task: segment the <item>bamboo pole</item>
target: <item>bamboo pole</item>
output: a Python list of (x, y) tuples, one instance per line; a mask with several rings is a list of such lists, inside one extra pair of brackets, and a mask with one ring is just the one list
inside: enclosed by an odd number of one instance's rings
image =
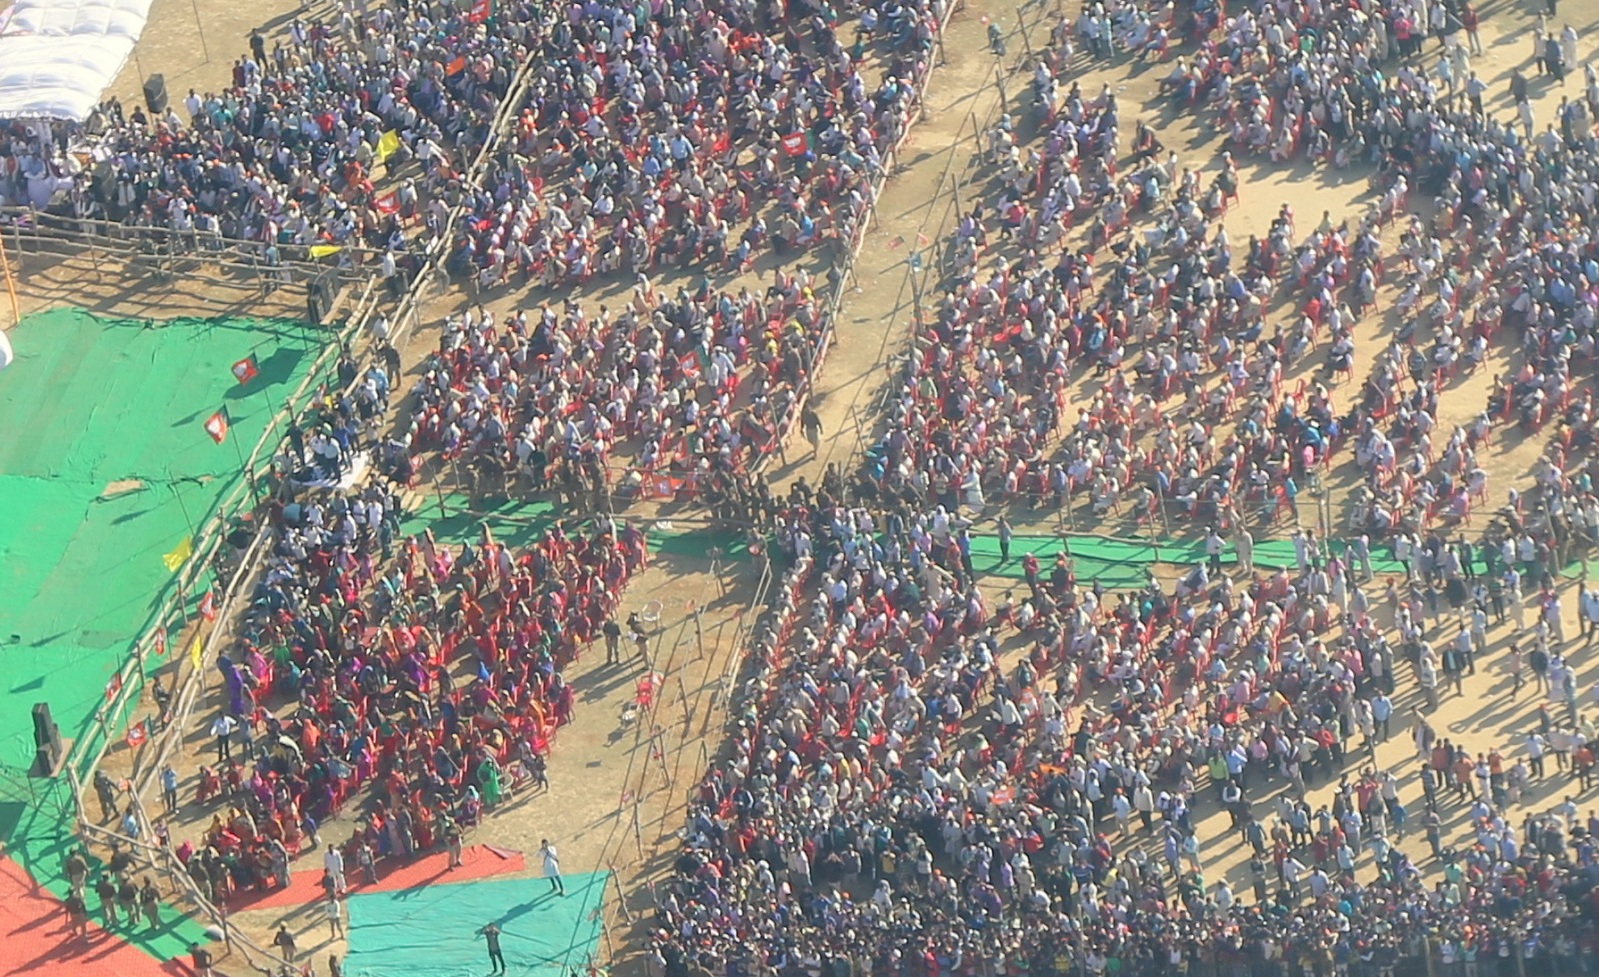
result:
[(21, 316), (20, 305), (10, 262), (2, 237), (0, 237), (0, 271), (3, 271), (4, 281), (8, 293), (13, 314), (13, 326), (20, 325)]

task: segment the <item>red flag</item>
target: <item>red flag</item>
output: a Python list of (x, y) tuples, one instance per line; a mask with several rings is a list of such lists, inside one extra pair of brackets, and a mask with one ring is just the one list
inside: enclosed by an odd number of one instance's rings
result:
[(252, 354), (232, 364), (231, 371), (237, 382), (241, 385), (247, 384), (260, 374), (255, 356)]
[(481, 23), (489, 18), (492, 12), (492, 0), (474, 0), (473, 4), (468, 16), (468, 20), (473, 23)]
[(107, 683), (105, 687), (105, 695), (108, 700), (113, 699), (121, 689), (123, 683), (120, 672), (111, 678)]
[(221, 444), (226, 438), (229, 427), (229, 420), (226, 408), (222, 408), (210, 416), (204, 423), (204, 429), (216, 444)]
[(215, 604), (214, 591), (208, 590), (202, 599), (199, 605), (199, 611), (202, 617), (207, 621), (214, 621), (217, 616), (217, 612)]
[(464, 56), (458, 56), (449, 63), (446, 68), (446, 72), (447, 76), (454, 76), (464, 71), (466, 64), (466, 60)]
[(654, 476), (650, 488), (651, 498), (662, 501), (670, 501), (675, 500), (684, 483), (684, 479), (663, 475)]
[(148, 738), (148, 720), (142, 720), (128, 728), (126, 736), (126, 741), (129, 747), (136, 749), (144, 744)]
[(804, 154), (809, 149), (809, 141), (807, 135), (803, 132), (796, 132), (781, 137), (780, 143), (786, 155), (793, 157)]
[(701, 372), (699, 362), (697, 355), (693, 353), (689, 353), (680, 358), (680, 368), (683, 375), (687, 378), (697, 380), (700, 376)]
[(397, 213), (399, 209), (397, 191), (391, 191), (374, 199), (373, 204), (375, 210), (382, 214), (389, 215)]

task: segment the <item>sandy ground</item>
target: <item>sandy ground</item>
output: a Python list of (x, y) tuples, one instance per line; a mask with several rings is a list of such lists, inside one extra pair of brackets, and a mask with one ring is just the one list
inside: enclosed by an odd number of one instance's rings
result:
[[(103, 316), (164, 319), (186, 316), (239, 316), (305, 318), (304, 289), (292, 286), (264, 294), (254, 281), (223, 273), (217, 266), (194, 263), (168, 279), (151, 276), (143, 266), (133, 266), (99, 252), (82, 252), (69, 256), (29, 253), (18, 255), (7, 248), (17, 287), (18, 306), (22, 315), (59, 307), (79, 308)], [(8, 330), (12, 325), (12, 310), (7, 306), (0, 313), (0, 321)]]
[(267, 39), (267, 50), (271, 50), (273, 37), (283, 34), (296, 16), (314, 16), (337, 9), (331, 2), (298, 3), (293, 0), (260, 0), (250, 3), (235, 3), (224, 0), (155, 0), (145, 31), (105, 98), (120, 97), (126, 111), (144, 103), (143, 84), (151, 75), (163, 75), (171, 103), (178, 106), (191, 88), (203, 95), (231, 84), (232, 65), (249, 52), (249, 35), (258, 28)]

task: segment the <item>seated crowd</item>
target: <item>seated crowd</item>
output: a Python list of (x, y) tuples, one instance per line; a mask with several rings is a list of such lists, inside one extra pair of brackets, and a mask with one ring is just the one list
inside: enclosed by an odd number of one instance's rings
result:
[[(513, 134), (501, 147), (472, 198), (470, 230), (451, 253), (451, 271), (475, 275), (483, 287), (529, 280), (560, 287), (621, 271), (642, 276), (696, 268), (710, 274), (737, 273), (768, 249), (784, 261), (831, 238), (850, 246), (883, 172), (884, 161), (911, 125), (946, 7), (944, 0), (869, 0), (837, 6), (810, 0), (766, 4), (745, 0), (655, 3), (649, 15), (625, 3), (605, 0), (571, 7), (548, 55), (535, 65)], [(868, 79), (868, 52), (882, 73), (875, 87)]]
[[(1455, 610), (1424, 598), (1461, 576), (1446, 557), (1424, 565), (1379, 615), (1373, 580), (1350, 561), (1309, 548), (1299, 563), (1265, 575), (1207, 577), (1203, 566), (1171, 592), (1156, 584), (1119, 596), (1077, 580), (1063, 552), (1046, 572), (1030, 568), (1026, 597), (992, 607), (973, 582), (958, 520), (895, 508), (881, 515), (823, 494), (780, 519), (785, 593), (761, 638), (732, 760), (709, 773), (691, 814), (672, 882), (661, 891), (651, 962), (659, 974), (784, 971), (920, 974), (993, 967), (996, 972), (1186, 974), (1192, 966), (1385, 970), (1441, 935), (1444, 961), (1520, 957), (1564, 973), (1599, 946), (1586, 896), (1599, 879), (1598, 818), (1567, 799), (1550, 810), (1528, 807), (1523, 793), (1569, 764), (1572, 796), (1593, 783), (1595, 723), (1572, 699), (1528, 733), (1557, 756), (1556, 772), (1527, 757), (1506, 758), (1481, 736), (1441, 734), (1421, 715), (1412, 722), (1420, 783), (1375, 763), (1406, 690), (1399, 660), (1434, 706), (1443, 676), (1455, 682), (1486, 653), (1480, 622), (1454, 640)], [(1541, 689), (1570, 687), (1572, 670), (1542, 591), (1527, 658)], [(1492, 565), (1511, 585), (1493, 600), (1520, 620), (1527, 606), (1515, 584), (1522, 563)], [(1244, 845), (1244, 878), (1211, 875), (1213, 856)], [(1456, 848), (1443, 820), (1462, 815), (1476, 843)], [(1198, 824), (1215, 804), (1229, 817), (1231, 831)], [(1312, 806), (1308, 788), (1337, 784), (1332, 802)], [(998, 658), (1020, 641), (1025, 654), (1009, 669)]]
[(648, 559), (642, 533), (604, 520), (584, 533), (557, 523), (520, 554), (494, 539), (485, 527), (479, 542), (458, 547), (442, 544), (429, 532), (401, 538), (399, 497), (374, 483), (363, 489), (274, 501), (267, 510), (274, 545), (233, 649), (219, 660), (226, 704), (213, 724), (218, 761), (200, 768), (194, 801), (216, 809), (210, 827), (198, 841), (181, 843), (177, 854), (204, 889), (220, 900), (233, 892), (287, 885), (291, 859), (318, 840), (318, 827), (371, 790), (376, 794), (346, 846), (347, 863), (427, 851), (440, 841), (473, 825), (519, 784), (544, 782), (544, 761), (557, 730), (572, 719), (573, 693), (562, 672), (595, 638), (614, 611), (623, 587)]
[(738, 479), (750, 464), (780, 445), (780, 434), (795, 414), (824, 334), (820, 302), (806, 273), (777, 273), (764, 293), (714, 291), (707, 285), (669, 297), (643, 283), (620, 311), (586, 309), (576, 301), (513, 313), (500, 323), (484, 308), (446, 320), (439, 347), (416, 385), (411, 429), (394, 455), (407, 460), (426, 450), (469, 464), (489, 487), (559, 488), (574, 477), (597, 483), (621, 496), (692, 497), (716, 481)]
[[(345, 0), (329, 20), (295, 20), (269, 52), (259, 31), (251, 36), (251, 53), (235, 61), (230, 85), (218, 92), (190, 93), (158, 114), (109, 102), (99, 123), (70, 138), (40, 140), (41, 129), (11, 126), (0, 194), (11, 203), (28, 201), (30, 180), (70, 180), (75, 214), (127, 224), (168, 228), (185, 241), (258, 241), (263, 251), (329, 245), (384, 252), (402, 250), (417, 224), (431, 237), (442, 233), (449, 210), (462, 192), (460, 179), (480, 149), (519, 64), (549, 44), (559, 14), (549, 8), (522, 0), (500, 3), (486, 20), (466, 5), (421, 2), (371, 5)], [(78, 162), (80, 149), (99, 164), (89, 169)]]

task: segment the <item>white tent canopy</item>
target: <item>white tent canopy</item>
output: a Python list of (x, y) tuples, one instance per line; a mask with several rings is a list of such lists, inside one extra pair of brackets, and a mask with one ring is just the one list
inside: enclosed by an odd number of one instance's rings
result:
[(84, 121), (127, 61), (146, 24), (153, 0), (18, 0), (5, 14), (5, 22), (0, 28), (0, 118), (16, 119), (43, 118)]

